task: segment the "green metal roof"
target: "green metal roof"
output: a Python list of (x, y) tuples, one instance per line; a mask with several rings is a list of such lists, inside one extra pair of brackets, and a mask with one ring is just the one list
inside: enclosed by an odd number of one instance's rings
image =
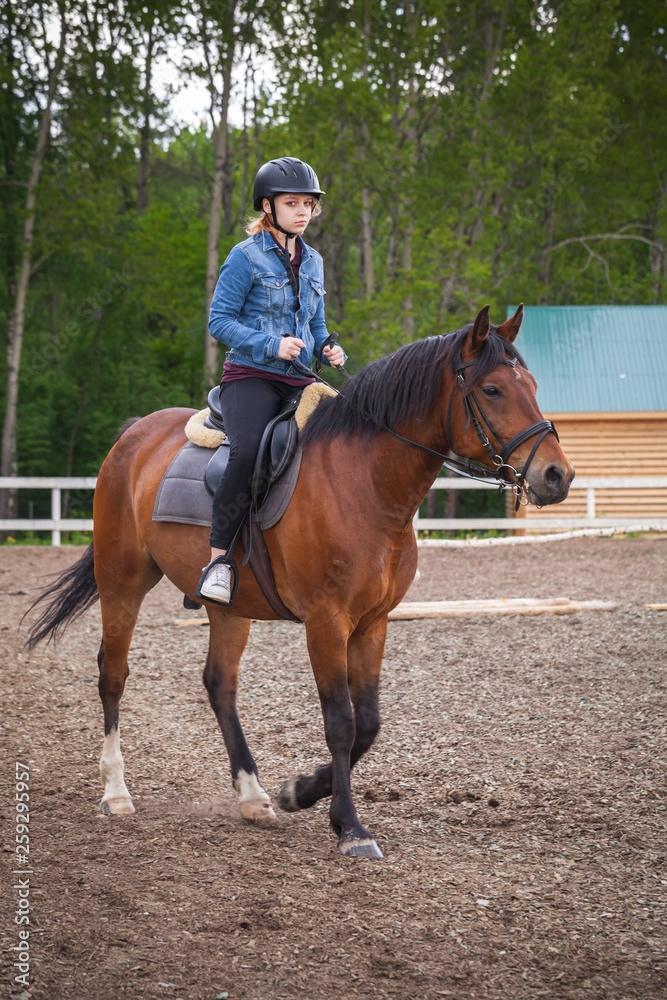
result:
[[(537, 401), (544, 412), (667, 411), (667, 306), (527, 306), (517, 345), (538, 382)], [(517, 306), (509, 306), (508, 317), (515, 312)]]

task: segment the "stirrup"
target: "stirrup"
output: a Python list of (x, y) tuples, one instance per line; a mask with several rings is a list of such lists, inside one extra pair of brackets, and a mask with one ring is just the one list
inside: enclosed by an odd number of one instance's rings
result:
[(185, 595), (183, 597), (183, 605), (184, 609), (189, 610), (200, 610), (203, 605), (197, 601), (193, 600), (189, 596)]
[[(195, 598), (199, 601), (210, 604), (218, 605), (226, 607), (231, 607), (234, 601), (239, 581), (239, 576), (237, 566), (235, 560), (227, 555), (217, 557), (213, 560), (204, 568), (201, 576), (194, 593)], [(219, 601), (201, 594), (201, 588), (210, 569), (218, 563), (224, 563), (230, 567), (231, 575), (231, 581), (230, 598), (228, 602)]]

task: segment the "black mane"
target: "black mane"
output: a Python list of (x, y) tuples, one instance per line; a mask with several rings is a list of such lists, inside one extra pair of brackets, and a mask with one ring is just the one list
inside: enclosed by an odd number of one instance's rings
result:
[[(302, 442), (330, 439), (339, 435), (347, 437), (358, 434), (368, 438), (377, 435), (385, 427), (394, 428), (409, 417), (419, 419), (426, 417), (431, 411), (441, 387), (444, 367), (452, 366), (472, 324), (459, 330), (405, 345), (392, 354), (365, 367), (347, 382), (337, 397), (323, 400), (309, 420), (301, 435)], [(524, 368), (526, 364), (513, 346), (492, 327), (482, 346), (475, 354), (472, 366), (465, 372), (465, 391), (469, 392), (507, 357), (515, 357)]]

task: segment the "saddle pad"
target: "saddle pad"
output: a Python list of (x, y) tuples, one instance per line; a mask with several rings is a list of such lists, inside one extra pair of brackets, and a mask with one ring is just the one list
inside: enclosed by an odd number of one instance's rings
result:
[[(212, 500), (204, 485), (204, 473), (207, 465), (216, 449), (200, 447), (188, 441), (178, 452), (167, 469), (159, 486), (151, 520), (199, 525), (210, 527), (212, 515)], [(281, 478), (271, 486), (266, 500), (255, 519), (263, 530), (273, 527), (283, 515), (294, 491), (300, 469), (302, 450), (298, 447), (293, 460)]]

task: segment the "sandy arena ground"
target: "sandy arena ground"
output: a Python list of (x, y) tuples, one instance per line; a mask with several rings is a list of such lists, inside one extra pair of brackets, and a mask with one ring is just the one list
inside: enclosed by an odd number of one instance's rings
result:
[[(137, 811), (133, 817), (104, 817), (99, 810), (102, 716), (95, 680), (100, 628), (97, 606), (71, 627), (59, 644), (25, 654), (17, 623), (45, 577), (78, 559), (81, 549), (0, 548), (2, 687), (3, 888), (1, 894), (2, 995), (21, 996), (11, 969), (18, 938), (14, 840), (15, 760), (30, 763), (30, 996), (52, 1000), (216, 1000), (428, 998), (664, 1000), (667, 995), (664, 758), (667, 612), (646, 610), (646, 603), (667, 603), (667, 539), (586, 539), (526, 547), (420, 551), (421, 578), (408, 600), (560, 596), (618, 601), (618, 610), (559, 616), (451, 619), (390, 623), (382, 686), (383, 729), (374, 748), (353, 773), (358, 810), (386, 855), (382, 863), (342, 858), (328, 829), (326, 803), (297, 815), (282, 814), (276, 831), (245, 826), (238, 816), (222, 740), (201, 681), (209, 630), (203, 627), (175, 628), (174, 620), (201, 615), (183, 611), (178, 592), (164, 580), (147, 599), (136, 630), (120, 720), (127, 778)], [(264, 786), (274, 797), (286, 777), (326, 760), (322, 722), (301, 626), (285, 623), (254, 624), (243, 668), (239, 708)]]

